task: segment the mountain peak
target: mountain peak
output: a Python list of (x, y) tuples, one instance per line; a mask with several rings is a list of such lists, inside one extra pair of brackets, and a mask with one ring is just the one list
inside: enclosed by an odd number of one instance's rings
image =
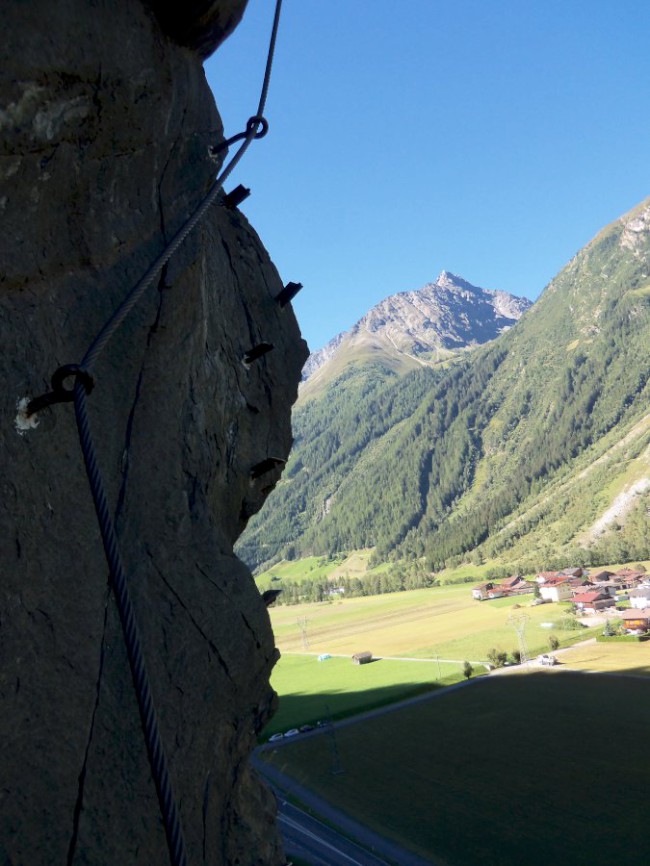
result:
[(490, 341), (511, 327), (532, 303), (528, 300), (502, 292), (479, 288), (449, 271), (443, 270), (435, 282), (429, 283), (417, 290), (406, 291), (391, 295), (373, 307), (348, 331), (340, 333), (324, 347), (310, 356), (303, 370), (303, 380), (309, 379), (337, 357), (337, 368), (361, 357), (385, 360), (393, 369), (402, 369), (439, 362), (456, 352)]

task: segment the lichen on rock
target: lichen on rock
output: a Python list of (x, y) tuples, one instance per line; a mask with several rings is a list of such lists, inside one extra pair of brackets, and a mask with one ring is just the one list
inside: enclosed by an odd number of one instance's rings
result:
[[(3, 391), (0, 517), (2, 588), (0, 599), (0, 730), (2, 778), (0, 862), (11, 864), (165, 864), (168, 856), (125, 652), (70, 405), (43, 409), (35, 429), (16, 430), (17, 401), (48, 391), (50, 374), (63, 363), (78, 362), (102, 324), (202, 198), (215, 177), (207, 147), (223, 139), (221, 123), (200, 64), (242, 13), (244, 2), (186, 4), (185, 29), (178, 37), (157, 6), (135, 0), (93, 4), (75, 0), (57, 4), (11, 0), (3, 6), (5, 58), (0, 75), (0, 235), (3, 269), (0, 279)], [(151, 684), (192, 864), (280, 864), (285, 861), (274, 822), (274, 800), (249, 767), (248, 757), (275, 704), (269, 678), (277, 654), (266, 609), (248, 569), (233, 555), (233, 543), (279, 476), (279, 469), (252, 480), (250, 468), (269, 456), (286, 458), (291, 444), (290, 415), (306, 350), (292, 312), (273, 301), (283, 285), (257, 235), (238, 211), (214, 206), (120, 330), (97, 364), (95, 389), (89, 400), (90, 419), (139, 622)], [(258, 342), (272, 343), (276, 349), (247, 366), (240, 359)]]

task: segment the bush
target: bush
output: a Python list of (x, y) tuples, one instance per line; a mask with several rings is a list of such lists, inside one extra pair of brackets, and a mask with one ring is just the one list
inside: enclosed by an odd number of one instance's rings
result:
[(650, 640), (650, 634), (638, 635), (629, 634), (617, 635), (610, 635), (598, 634), (596, 637), (597, 642), (644, 642)]
[(556, 628), (562, 631), (577, 631), (582, 629), (583, 625), (577, 620), (572, 616), (563, 617), (555, 623)]
[(551, 651), (555, 651), (559, 648), (560, 642), (558, 638), (554, 635), (550, 635), (548, 641)]
[(492, 648), (487, 654), (488, 661), (496, 667), (499, 668), (504, 666), (507, 660), (507, 652), (498, 651), (496, 648)]

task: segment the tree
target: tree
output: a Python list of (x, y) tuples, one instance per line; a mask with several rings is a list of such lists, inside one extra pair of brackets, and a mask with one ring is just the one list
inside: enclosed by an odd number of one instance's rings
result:
[(612, 636), (616, 633), (613, 628), (609, 619), (605, 621), (603, 632), (603, 636)]
[(550, 635), (548, 640), (550, 648), (552, 651), (556, 651), (559, 647), (560, 643), (559, 644), (559, 639), (554, 635)]
[(469, 680), (471, 677), (474, 671), (473, 667), (469, 661), (464, 661), (463, 668), (463, 672), (466, 679)]

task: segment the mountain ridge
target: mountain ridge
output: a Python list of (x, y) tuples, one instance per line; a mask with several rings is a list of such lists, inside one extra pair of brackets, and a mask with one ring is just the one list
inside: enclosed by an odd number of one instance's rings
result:
[[(503, 556), (526, 571), (532, 557), (547, 562), (553, 552), (574, 560), (626, 561), (650, 548), (648, 521), (650, 465), (650, 425), (645, 422), (650, 400), (648, 344), (650, 340), (650, 203), (650, 198), (603, 229), (558, 273), (526, 315), (500, 337), (461, 356), (446, 367), (421, 366), (398, 377), (371, 364), (344, 364), (324, 387), (320, 399), (303, 402), (294, 412), (295, 445), (284, 476), (259, 518), (252, 522), (242, 541), (241, 553), (253, 567), (278, 556), (318, 555), (372, 547), (376, 560), (425, 557), (432, 569), (457, 560)], [(628, 508), (619, 520), (597, 523), (622, 494)]]
[(399, 292), (389, 296), (375, 305), (349, 329), (338, 334), (323, 347), (310, 355), (303, 369), (303, 383), (307, 381), (340, 353), (346, 353), (351, 359), (360, 354), (367, 354), (371, 347), (376, 356), (400, 354), (420, 365), (446, 359), (451, 354), (494, 339), (514, 324), (532, 304), (530, 300), (497, 290), (482, 289), (443, 269), (437, 280), (418, 289)]

